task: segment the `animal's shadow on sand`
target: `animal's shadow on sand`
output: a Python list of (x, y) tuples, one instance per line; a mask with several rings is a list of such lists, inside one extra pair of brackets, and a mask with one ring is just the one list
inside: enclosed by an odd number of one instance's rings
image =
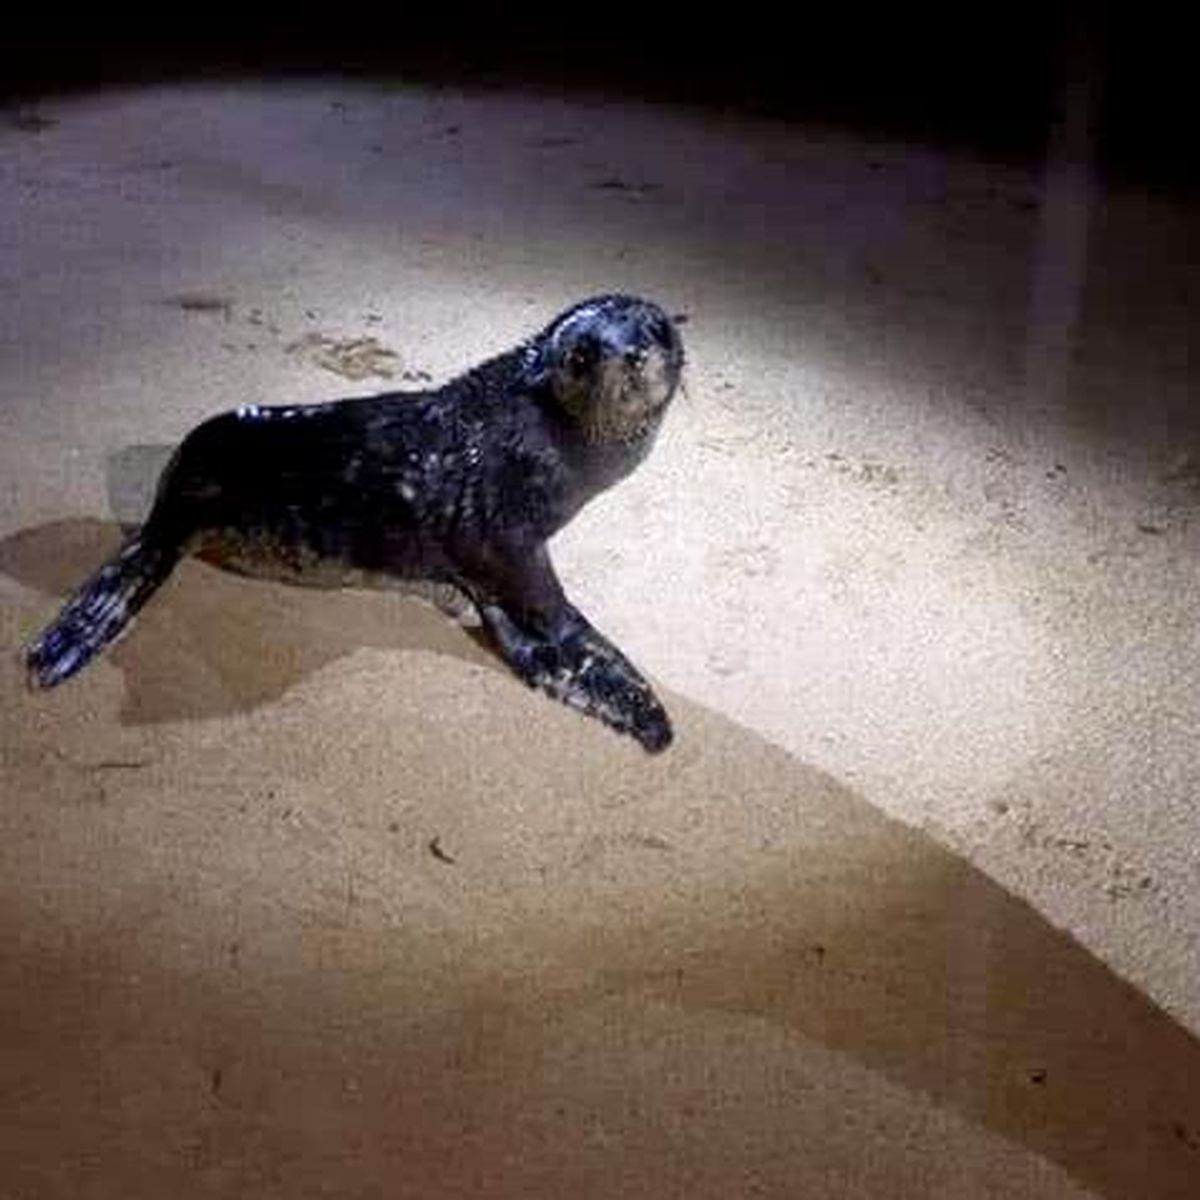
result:
[[(212, 716), (252, 709), (272, 701), (330, 663), (359, 649), (420, 650), (455, 656), (502, 672), (507, 670), (476, 629), (464, 628), (429, 604), (399, 592), (315, 589), (246, 578), (187, 558), (142, 612), (126, 636), (103, 656), (122, 670), (127, 679), (122, 719), (132, 724)], [(119, 547), (124, 530), (137, 525), (149, 509), (157, 479), (173, 448), (169, 446), (133, 446), (110, 457), (108, 468), (109, 501), (117, 521), (85, 518), (61, 520), (19, 531), (0, 542), (0, 571), (30, 587), (64, 599)]]
[[(493, 735), (520, 754), (481, 754), (476, 732), (417, 708), (403, 731), (356, 721), (357, 753), (373, 770), (334, 769), (314, 789), (292, 753), (270, 759), (277, 804), (233, 802), (264, 751), (251, 722), (229, 728), (219, 756), (204, 735), (176, 743), (167, 790), (136, 772), (115, 775), (103, 805), (64, 794), (95, 783), (72, 773), (16, 797), (9, 873), (0, 876), (0, 1049), (10, 1093), (22, 1097), (0, 1129), (0, 1155), (24, 1179), (102, 1177), (114, 1194), (210, 1195), (213, 1177), (242, 1195), (270, 1177), (273, 1195), (302, 1195), (314, 1174), (340, 1195), (373, 1194), (382, 1180), (417, 1178), (421, 1197), (488, 1196), (945, 1195), (922, 1171), (955, 1181), (951, 1196), (1051, 1195), (1044, 1179), (1027, 1191), (942, 1159), (980, 1146), (973, 1125), (1003, 1138), (1035, 1179), (1041, 1155), (1102, 1196), (1171, 1200), (1193, 1196), (1200, 1160), (1200, 1045), (1170, 1017), (1026, 903), (923, 834), (892, 821), (847, 788), (717, 715), (680, 702), (680, 745), (663, 759), (615, 755), (563, 719), (557, 736), (521, 739), (528, 710), (496, 713)], [(871, 1072), (933, 1101), (935, 1114), (906, 1125), (902, 1093), (882, 1118)], [(82, 848), (54, 889), (28, 845), (64, 838)], [(454, 858), (434, 856), (427, 838), (451, 826)], [(413, 767), (406, 805), (378, 781), (400, 775)], [(836, 1056), (813, 1073), (806, 1042)], [(868, 1068), (868, 1076), (835, 1065), (838, 1054)], [(337, 805), (321, 824), (321, 799)]]

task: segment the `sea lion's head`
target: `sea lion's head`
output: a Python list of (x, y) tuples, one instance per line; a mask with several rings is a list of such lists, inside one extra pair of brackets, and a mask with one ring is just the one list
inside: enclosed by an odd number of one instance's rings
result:
[(674, 321), (656, 304), (633, 296), (609, 295), (583, 301), (559, 316), (531, 345), (536, 382), (547, 388), (560, 407), (576, 421), (588, 440), (598, 442), (636, 442), (654, 430), (679, 385), (684, 359), (682, 340)]

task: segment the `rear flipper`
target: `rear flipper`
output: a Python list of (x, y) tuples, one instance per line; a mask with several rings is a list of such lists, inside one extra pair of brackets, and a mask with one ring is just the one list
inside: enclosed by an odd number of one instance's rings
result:
[(26, 660), (31, 685), (46, 688), (53, 687), (76, 673), (123, 632), (147, 600), (167, 578), (179, 558), (179, 550), (147, 538), (144, 531), (131, 536), (117, 555), (97, 571), (66, 604), (56, 619), (27, 647)]
[(554, 639), (522, 629), (502, 607), (482, 604), (480, 614), (506, 660), (529, 685), (536, 686), (568, 704), (596, 716), (618, 731), (633, 735), (649, 753), (663, 751), (671, 742), (673, 735), (668, 715), (645, 679), (620, 651), (573, 609), (561, 633)]

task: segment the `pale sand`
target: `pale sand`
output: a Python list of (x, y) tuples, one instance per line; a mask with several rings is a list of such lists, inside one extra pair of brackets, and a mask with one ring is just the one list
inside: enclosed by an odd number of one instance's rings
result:
[[(1200, 1177), (1200, 863), (1196, 744), (1200, 435), (1187, 421), (1197, 267), (1183, 214), (1163, 200), (1087, 189), (928, 150), (647, 108), (386, 88), (319, 86), (136, 93), (41, 107), (57, 124), (0, 132), (1, 439), (0, 803), (0, 1197), (178, 1196), (1185, 1197)], [(574, 298), (619, 287), (688, 312), (689, 384), (650, 463), (556, 540), (556, 558), (575, 600), (658, 681), (677, 721), (677, 746), (659, 759), (524, 688), (466, 634), (420, 604), (384, 595), (303, 593), (185, 565), (116, 652), (58, 693), (26, 693), (16, 651), (137, 514), (166, 448), (205, 414), (242, 402), (316, 400), (388, 386), (377, 376), (350, 383), (317, 362), (329, 339), (372, 337), (396, 354), (366, 364), (442, 379), (529, 332)]]

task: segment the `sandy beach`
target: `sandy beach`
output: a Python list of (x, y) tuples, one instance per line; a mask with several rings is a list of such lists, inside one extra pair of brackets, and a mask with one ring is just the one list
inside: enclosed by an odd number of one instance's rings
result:
[[(1022, 1197), (1187, 1198), (1200, 1178), (1200, 718), (1200, 423), (1195, 416), (1197, 259), (1192, 217), (1171, 199), (1053, 163), (1039, 171), (910, 143), (631, 102), (321, 80), (129, 90), (26, 106), (0, 126), (0, 995), (0, 1198), (165, 1197)], [(54, 693), (27, 691), (18, 652), (144, 509), (170, 448), (203, 417), (235, 405), (315, 401), (441, 381), (532, 333), (571, 301), (606, 290), (642, 292), (687, 317), (688, 382), (649, 461), (554, 540), (554, 560), (576, 604), (653, 678), (676, 720), (676, 745), (660, 757), (522, 686), (476, 639), (421, 602), (373, 592), (303, 592), (185, 562), (113, 653)]]

